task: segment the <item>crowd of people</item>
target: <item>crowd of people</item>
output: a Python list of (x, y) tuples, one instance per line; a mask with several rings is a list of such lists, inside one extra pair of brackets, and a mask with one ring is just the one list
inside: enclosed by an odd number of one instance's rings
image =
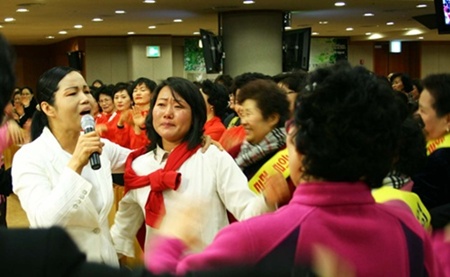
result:
[[(393, 73), (386, 77), (379, 76), (362, 67), (342, 62), (310, 72), (290, 72), (271, 76), (256, 72), (246, 72), (238, 76), (219, 75), (216, 79), (194, 82), (178, 77), (170, 77), (157, 83), (144, 77), (131, 81), (106, 84), (97, 79), (89, 86), (80, 72), (67, 66), (52, 67), (40, 76), (35, 92), (29, 87), (14, 90), (14, 53), (4, 38), (0, 37), (0, 105), (4, 110), (0, 134), (0, 152), (13, 144), (21, 146), (14, 156), (10, 171), (2, 169), (0, 193), (0, 208), (11, 190), (17, 195), (30, 223), (31, 230), (0, 229), (0, 259), (11, 262), (6, 274), (17, 276), (39, 271), (42, 276), (400, 276), (450, 276), (450, 233), (447, 229), (450, 219), (450, 74), (433, 74), (421, 80), (413, 80), (405, 73)], [(136, 238), (144, 254), (143, 267), (126, 269), (122, 257), (134, 257)], [(80, 122), (91, 116), (95, 129), (86, 131)], [(107, 221), (115, 202), (119, 202), (112, 225)], [(123, 195), (118, 198), (114, 193), (113, 184), (123, 185)], [(100, 167), (92, 167), (89, 160), (98, 155)], [(35, 251), (42, 254), (39, 259), (32, 258)], [(0, 209), (0, 218), (7, 212)]]

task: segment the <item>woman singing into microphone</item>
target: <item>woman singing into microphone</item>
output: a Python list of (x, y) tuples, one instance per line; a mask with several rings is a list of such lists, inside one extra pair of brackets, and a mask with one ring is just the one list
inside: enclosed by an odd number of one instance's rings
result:
[[(86, 253), (88, 260), (105, 263), (114, 266), (119, 266), (118, 259), (109, 233), (108, 216), (113, 203), (112, 172), (123, 172), (125, 160), (130, 151), (106, 140), (101, 139), (96, 132), (82, 133), (81, 120), (83, 116), (90, 113), (94, 99), (82, 75), (74, 69), (67, 67), (54, 67), (43, 74), (39, 80), (35, 96), (41, 109), (35, 113), (32, 122), (32, 142), (23, 146), (15, 155), (12, 167), (13, 186), (27, 215), (31, 227), (47, 227), (57, 225), (66, 229), (82, 251)], [(93, 170), (89, 164), (89, 158), (94, 153), (99, 153), (101, 166), (98, 170)]]

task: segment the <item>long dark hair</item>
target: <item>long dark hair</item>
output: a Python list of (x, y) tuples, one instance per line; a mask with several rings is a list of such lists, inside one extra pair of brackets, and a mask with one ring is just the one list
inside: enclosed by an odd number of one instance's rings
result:
[[(58, 84), (69, 73), (77, 70), (73, 68), (64, 66), (58, 66), (50, 69), (41, 75), (38, 81), (37, 86), (37, 90), (35, 94), (35, 97), (39, 106), (42, 102), (46, 102), (51, 105), (54, 105), (55, 97), (55, 93), (59, 88)], [(35, 140), (36, 138), (40, 136), (45, 126), (48, 126), (48, 120), (46, 114), (39, 109), (37, 109), (33, 116), (31, 127), (31, 141)]]
[[(188, 149), (192, 149), (202, 143), (203, 129), (206, 119), (206, 105), (203, 97), (198, 87), (188, 80), (177, 77), (170, 77), (158, 85), (154, 92), (154, 95), (151, 100), (150, 111), (152, 111), (154, 107), (158, 96), (163, 87), (168, 86), (172, 92), (172, 94), (177, 94), (184, 99), (191, 109), (191, 114), (192, 122), (189, 130), (182, 142), (188, 142)], [(157, 145), (162, 145), (162, 141), (161, 137), (154, 128), (152, 112), (147, 115), (146, 121), (147, 135), (150, 141), (149, 150), (155, 149)]]

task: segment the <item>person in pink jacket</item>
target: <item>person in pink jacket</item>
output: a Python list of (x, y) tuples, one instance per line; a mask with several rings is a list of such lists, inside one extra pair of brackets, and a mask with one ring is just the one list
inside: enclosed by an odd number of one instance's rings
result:
[(304, 93), (297, 101), (294, 119), (287, 124), (290, 176), (297, 187), (291, 202), (275, 212), (230, 225), (221, 230), (210, 245), (200, 253), (188, 253), (189, 247), (196, 241), (195, 220), (201, 220), (201, 209), (182, 208), (187, 214), (177, 220), (163, 222), (160, 236), (148, 246), (145, 259), (147, 268), (154, 273), (169, 273), (181, 275), (191, 271), (245, 267), (255, 268), (267, 273), (293, 269), (300, 265), (312, 266), (318, 261), (314, 258), (317, 249), (324, 248), (335, 255), (349, 270), (347, 276), (439, 276), (429, 237), (425, 230), (408, 210), (399, 207), (375, 203), (370, 189), (380, 187), (383, 179), (389, 171), (396, 152), (401, 120), (396, 108), (391, 88), (378, 80), (376, 76), (363, 67), (352, 67), (347, 63), (339, 63), (333, 66), (321, 68), (309, 74)]

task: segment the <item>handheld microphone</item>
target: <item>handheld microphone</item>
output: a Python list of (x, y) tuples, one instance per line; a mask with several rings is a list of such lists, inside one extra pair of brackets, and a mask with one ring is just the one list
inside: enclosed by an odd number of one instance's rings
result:
[[(89, 114), (87, 114), (82, 116), (81, 121), (81, 126), (85, 134), (96, 131), (95, 130), (95, 123), (94, 118)], [(101, 168), (100, 157), (99, 153), (95, 152), (91, 154), (90, 159), (89, 157), (91, 167), (93, 170), (97, 170)]]

